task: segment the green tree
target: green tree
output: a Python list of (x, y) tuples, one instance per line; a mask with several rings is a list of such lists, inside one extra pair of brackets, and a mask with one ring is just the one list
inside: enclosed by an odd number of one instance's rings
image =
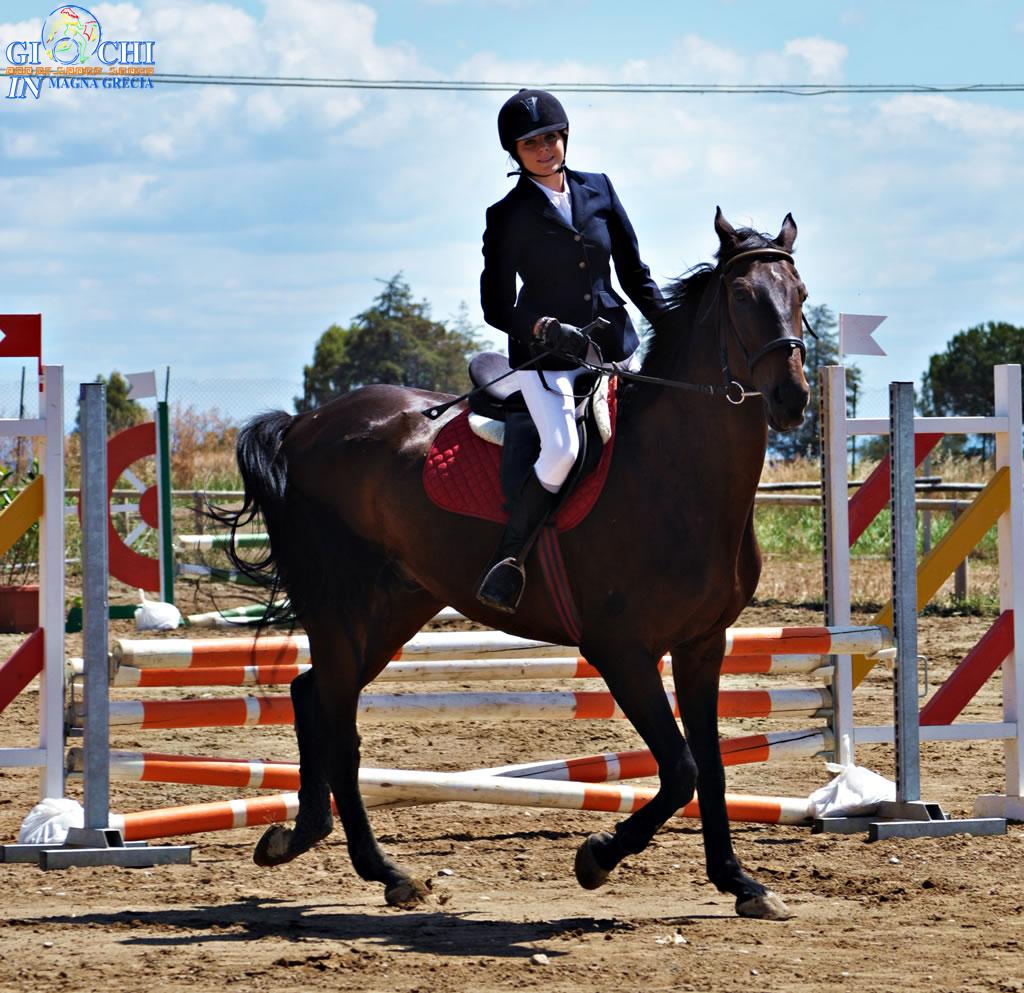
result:
[[(1024, 362), (1024, 329), (1004, 322), (990, 321), (957, 333), (947, 344), (944, 352), (931, 356), (927, 370), (922, 377), (921, 392), (918, 404), (921, 412), (927, 416), (955, 416), (990, 415), (994, 405), (992, 366)], [(979, 435), (969, 445), (960, 442), (958, 446), (966, 453), (988, 457), (994, 439), (989, 435)]]
[(303, 395), (295, 399), (296, 410), (301, 412), (310, 410), (345, 392), (367, 384), (386, 383), (441, 392), (460, 393), (470, 385), (466, 371), (468, 356), (482, 347), (464, 304), (449, 326), (431, 319), (427, 301), (414, 301), (408, 284), (400, 272), (384, 283), (384, 288), (367, 310), (356, 316), (348, 328), (331, 325), (316, 343), (312, 364), (303, 369)]
[(302, 412), (313, 409), (345, 391), (345, 387), (341, 385), (341, 378), (344, 374), (345, 343), (350, 330), (333, 323), (320, 337), (315, 345), (312, 365), (303, 366), (303, 396), (295, 398), (294, 402), (297, 411)]
[[(108, 379), (99, 373), (94, 381), (107, 386), (106, 395), (107, 434), (109, 436), (147, 420), (148, 414), (145, 408), (136, 401), (129, 399), (130, 384), (119, 372), (113, 371)], [(75, 433), (78, 433), (80, 429), (78, 417), (76, 417)]]
[[(807, 308), (806, 315), (808, 322), (817, 334), (817, 338), (805, 334), (807, 349), (805, 372), (811, 392), (803, 423), (796, 431), (784, 433), (770, 432), (769, 445), (775, 455), (787, 460), (799, 457), (816, 458), (820, 456), (820, 422), (819, 389), (821, 367), (840, 364), (837, 317), (826, 303)], [(847, 416), (854, 416), (861, 383), (861, 371), (856, 365), (846, 365)]]

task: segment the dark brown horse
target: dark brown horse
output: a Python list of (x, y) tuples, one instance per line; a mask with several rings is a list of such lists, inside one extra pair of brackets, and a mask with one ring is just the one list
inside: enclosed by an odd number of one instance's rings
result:
[[(790, 255), (797, 228), (788, 214), (776, 239), (731, 225), (717, 212), (717, 266), (701, 266), (671, 288), (672, 311), (655, 330), (642, 374), (720, 389), (705, 393), (640, 382), (622, 392), (613, 461), (607, 484), (589, 517), (560, 540), (581, 622), (580, 650), (596, 668), (659, 764), (660, 788), (653, 800), (609, 831), (586, 838), (576, 856), (576, 878), (585, 888), (597, 888), (626, 856), (643, 851), (661, 825), (699, 791), (708, 878), (722, 891), (734, 894), (739, 915), (787, 917), (785, 904), (744, 872), (733, 852), (724, 798), (725, 782), (718, 741), (717, 704), (726, 630), (752, 597), (760, 574), (760, 556), (753, 528), (754, 499), (766, 449), (768, 424), (783, 431), (800, 425), (808, 397), (801, 329), (804, 288)], [(297, 417), (279, 411), (251, 420), (239, 437), (238, 458), (245, 485), (245, 505), (239, 513), (220, 511), (222, 521), (236, 527), (262, 512), (271, 539), (268, 559), (247, 568), (281, 584), (309, 637), (314, 670), (291, 684), (301, 768), (300, 810), (294, 828), (270, 827), (254, 856), (259, 865), (281, 864), (309, 849), (331, 831), (330, 792), (336, 800), (354, 867), (362, 878), (383, 882), (388, 903), (406, 907), (424, 899), (425, 886), (380, 851), (357, 788), (360, 753), (356, 722), (359, 693), (442, 605), (452, 605), (467, 616), (513, 634), (560, 643), (565, 635), (532, 560), (524, 599), (513, 617), (478, 604), (473, 593), (500, 531), (498, 525), (441, 511), (426, 497), (421, 480), (425, 456), (437, 431), (460, 407), (436, 423), (421, 412), (446, 398), (416, 389), (370, 385)], [(669, 650), (686, 738), (670, 710), (655, 662)], [(723, 378), (759, 392), (762, 399), (738, 403), (739, 385), (723, 396)]]

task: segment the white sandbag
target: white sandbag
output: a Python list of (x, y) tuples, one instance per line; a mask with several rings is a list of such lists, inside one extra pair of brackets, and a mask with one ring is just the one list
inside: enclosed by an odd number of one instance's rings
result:
[(178, 608), (172, 604), (160, 601), (147, 600), (143, 591), (139, 590), (142, 604), (135, 612), (135, 623), (138, 631), (157, 630), (174, 630), (182, 624), (182, 616)]
[(827, 784), (812, 793), (808, 799), (815, 817), (838, 817), (869, 814), (877, 811), (880, 803), (896, 801), (896, 787), (894, 783), (882, 776), (868, 769), (854, 765), (840, 766), (828, 762), (828, 770), (840, 773)]
[(49, 844), (60, 845), (65, 841), (69, 828), (75, 827), (80, 828), (84, 826), (84, 812), (82, 806), (77, 801), (67, 798), (44, 798), (26, 815), (19, 832), (18, 841), (22, 844)]

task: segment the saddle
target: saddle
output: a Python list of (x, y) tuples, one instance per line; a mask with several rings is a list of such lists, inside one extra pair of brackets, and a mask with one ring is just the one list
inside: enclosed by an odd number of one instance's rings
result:
[[(469, 397), (469, 408), (452, 419), (437, 435), (425, 461), (423, 477), (425, 492), (436, 505), (449, 511), (502, 523), (507, 520), (504, 503), (519, 490), (539, 453), (540, 440), (511, 372), (507, 357), (491, 352), (478, 354), (470, 361), (469, 374), (474, 386), (485, 387)], [(615, 395), (614, 381), (588, 373), (577, 380), (577, 392), (585, 396), (577, 410), (577, 423), (580, 434), (580, 453), (551, 521), (560, 532), (581, 524), (594, 505), (606, 480), (614, 443)], [(589, 394), (596, 377), (601, 379), (593, 398)]]

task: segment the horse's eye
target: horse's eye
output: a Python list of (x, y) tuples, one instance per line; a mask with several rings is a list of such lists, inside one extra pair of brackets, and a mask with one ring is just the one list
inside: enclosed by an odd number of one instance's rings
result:
[(750, 301), (754, 296), (754, 290), (753, 285), (747, 278), (739, 278), (732, 281), (730, 285), (730, 291), (733, 297), (738, 301)]

